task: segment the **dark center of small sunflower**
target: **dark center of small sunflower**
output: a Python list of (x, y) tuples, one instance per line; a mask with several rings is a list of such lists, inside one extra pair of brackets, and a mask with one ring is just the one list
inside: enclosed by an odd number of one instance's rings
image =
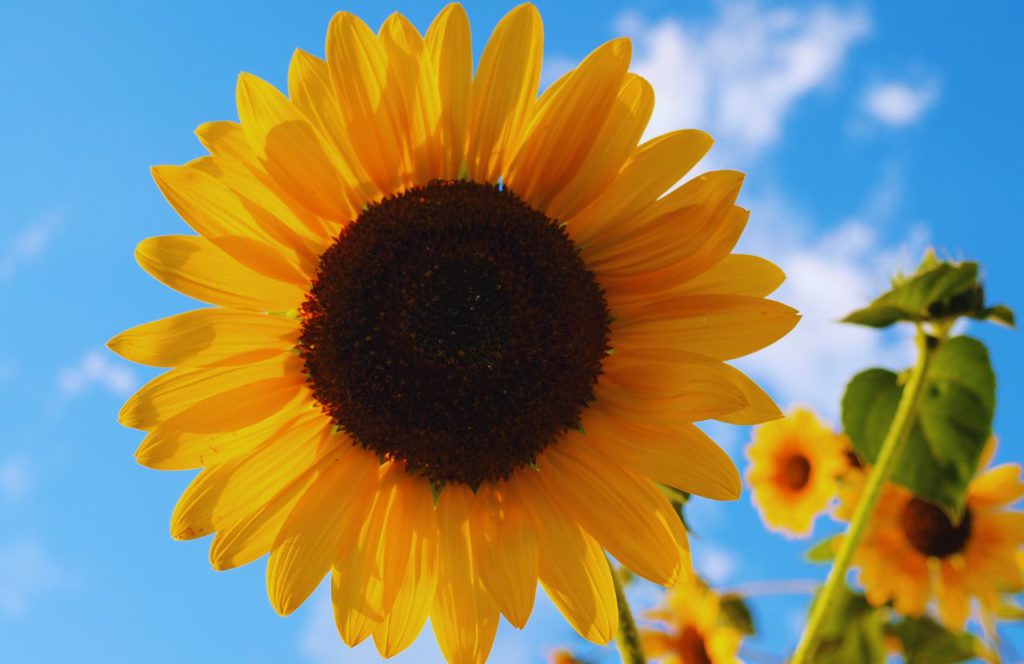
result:
[(783, 480), (788, 487), (793, 490), (800, 490), (808, 483), (811, 472), (811, 466), (809, 460), (804, 456), (800, 454), (794, 454), (787, 459), (783, 468)]
[(472, 485), (509, 476), (515, 469), (533, 463), (538, 453), (577, 424), (597, 380), (608, 344), (608, 312), (601, 290), (561, 226), (500, 187), (462, 181), (436, 182), (387, 198), (366, 208), (321, 257), (316, 278), (304, 305), (300, 349), (314, 396), (331, 418), (361, 445), (387, 458), (407, 461), (409, 469), (439, 483), (458, 482)]
[(712, 660), (707, 652), (705, 643), (702, 636), (694, 626), (688, 624), (679, 636), (678, 645), (678, 653), (683, 664), (712, 664)]
[(946, 513), (936, 505), (918, 498), (913, 498), (905, 506), (901, 516), (901, 525), (911, 545), (922, 554), (941, 558), (950, 556), (961, 551), (967, 542), (971, 533), (972, 519), (970, 510), (965, 510), (963, 517), (959, 524), (954, 525)]

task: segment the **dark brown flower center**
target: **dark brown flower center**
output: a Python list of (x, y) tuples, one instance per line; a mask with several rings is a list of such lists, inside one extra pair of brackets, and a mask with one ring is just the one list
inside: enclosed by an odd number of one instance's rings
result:
[(905, 506), (901, 516), (901, 524), (908, 540), (915, 549), (926, 556), (947, 557), (963, 550), (971, 534), (972, 517), (970, 510), (965, 510), (963, 517), (959, 524), (954, 525), (945, 511), (930, 502), (914, 497)]
[(678, 645), (678, 653), (683, 664), (712, 664), (712, 660), (707, 652), (704, 639), (695, 627), (687, 625), (679, 636)]
[(801, 454), (794, 454), (787, 459), (782, 472), (783, 480), (788, 487), (793, 490), (800, 490), (808, 483), (811, 472), (811, 465), (808, 459)]
[(460, 482), (475, 486), (484, 481), (508, 477), (514, 469), (533, 463), (538, 453), (579, 422), (580, 412), (591, 398), (608, 344), (608, 313), (602, 292), (562, 227), (503, 188), (463, 181), (429, 183), (371, 205), (342, 230), (335, 243), (321, 256), (318, 273), (304, 306), (300, 348), (314, 396), (334, 421), (361, 445), (387, 458), (407, 461), (409, 468), (437, 483)]

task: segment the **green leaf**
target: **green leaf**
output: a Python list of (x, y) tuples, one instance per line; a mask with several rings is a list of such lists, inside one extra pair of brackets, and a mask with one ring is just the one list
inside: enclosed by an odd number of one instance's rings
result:
[[(935, 353), (927, 374), (922, 398), (910, 436), (894, 471), (893, 481), (906, 487), (914, 493), (943, 507), (956, 519), (961, 514), (967, 484), (975, 472), (983, 448), (990, 435), (995, 403), (995, 377), (984, 345), (970, 337), (957, 337), (944, 343)], [(845, 430), (857, 452), (871, 464), (875, 461), (893, 418), (903, 389), (899, 377), (893, 372), (876, 368), (857, 374), (848, 386), (843, 401), (843, 423)]]
[(725, 618), (729, 625), (746, 635), (753, 635), (756, 631), (753, 615), (747, 604), (741, 595), (733, 593), (722, 595), (720, 606)]
[(835, 557), (840, 535), (838, 534), (824, 539), (815, 544), (811, 549), (806, 552), (805, 558), (808, 562), (819, 563), (824, 563), (831, 562)]
[(932, 619), (926, 616), (917, 618), (905, 617), (899, 621), (888, 625), (886, 630), (889, 635), (894, 636), (902, 642), (905, 664), (952, 664), (969, 660), (978, 655), (977, 638), (969, 633), (954, 633)]
[(1015, 315), (1012, 309), (1004, 305), (998, 305), (984, 309), (976, 314), (971, 314), (971, 317), (981, 320), (987, 320), (1004, 325), (1011, 328), (1015, 327)]
[(969, 262), (957, 264), (943, 262), (933, 266), (922, 265), (921, 270), (872, 302), (869, 306), (854, 312), (845, 318), (845, 322), (877, 327), (885, 327), (900, 321), (923, 321), (963, 314), (968, 311), (953, 312), (964, 307), (971, 309), (977, 296), (974, 291), (979, 289), (977, 283), (977, 264)]
[(1008, 598), (1003, 597), (1000, 601), (995, 612), (995, 617), (999, 620), (1016, 622), (1024, 620), (1024, 607)]
[(833, 662), (837, 664), (861, 664), (867, 662), (886, 662), (884, 641), (886, 614), (884, 610), (872, 607), (861, 594), (855, 594), (844, 586), (824, 624), (810, 660), (814, 662)]

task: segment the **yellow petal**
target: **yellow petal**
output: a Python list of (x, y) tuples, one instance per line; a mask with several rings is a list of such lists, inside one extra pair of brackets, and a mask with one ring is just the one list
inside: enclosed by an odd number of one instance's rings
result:
[(426, 35), (426, 48), (434, 68), (440, 103), (439, 143), (444, 154), (444, 169), (441, 178), (454, 179), (459, 177), (465, 160), (470, 92), (472, 81), (473, 64), (469, 22), (464, 9), (457, 2), (446, 6), (438, 15), (429, 28)]
[(977, 508), (1011, 504), (1024, 497), (1024, 483), (1021, 479), (1021, 467), (1017, 464), (1005, 464), (991, 469), (975, 478), (970, 484), (968, 495), (968, 500), (971, 507)]
[(340, 12), (332, 19), (328, 32), (326, 48), (328, 66), (338, 105), (353, 152), (358, 156), (368, 176), (382, 194), (387, 195), (400, 189), (409, 168), (401, 133), (401, 127), (392, 115), (395, 106), (394, 91), (388, 89), (388, 74), (387, 57), (376, 36), (361, 19), (348, 12)]
[(566, 74), (564, 82), (545, 93), (538, 103), (519, 149), (504, 175), (509, 187), (536, 209), (545, 209), (553, 198), (569, 183), (586, 161), (601, 134), (602, 127), (610, 113), (628, 69), (631, 56), (631, 45), (627, 38), (619, 38), (598, 47), (577, 68)]
[[(300, 360), (297, 356), (287, 355), (245, 366), (223, 368), (173, 369), (152, 380), (137, 391), (122, 408), (118, 420), (125, 426), (149, 431), (176, 416), (187, 416), (177, 422), (173, 429), (198, 433), (224, 431), (251, 424), (272, 414), (289, 401), (305, 386)], [(222, 426), (207, 426), (215, 423), (219, 416)]]
[(308, 393), (299, 392), (294, 399), (265, 419), (245, 427), (214, 434), (182, 432), (165, 427), (158, 427), (147, 435), (136, 452), (136, 461), (147, 467), (160, 470), (181, 470), (213, 465), (252, 451), (268, 438), (282, 424), (315, 409), (319, 413), (319, 406), (310, 400)]
[(389, 83), (396, 101), (395, 112), (405, 140), (410, 162), (410, 184), (420, 184), (445, 176), (445, 155), (440, 140), (441, 100), (439, 96), (436, 72), (430, 56), (426, 53), (424, 40), (414, 26), (402, 14), (392, 13), (380, 28), (380, 41), (388, 60)]
[(771, 397), (747, 376), (742, 372), (729, 365), (723, 364), (727, 376), (742, 392), (746, 405), (743, 409), (723, 415), (717, 418), (721, 421), (738, 425), (751, 425), (758, 424), (782, 417), (782, 413)]
[(274, 543), (267, 567), (267, 585), (271, 604), (280, 615), (288, 615), (310, 595), (326, 574), (332, 563), (354, 545), (372, 502), (377, 478), (377, 458), (361, 448), (350, 447), (349, 451), (327, 468), (307, 491), (286, 520)]
[(524, 495), (530, 495), (529, 503), (537, 525), (537, 536), (546, 546), (539, 562), (539, 576), (545, 591), (559, 610), (582, 637), (599, 644), (606, 644), (614, 637), (618, 627), (617, 602), (609, 565), (603, 551), (596, 541), (584, 532), (546, 499), (535, 471), (525, 469), (518, 476)]
[[(427, 489), (426, 497), (418, 492), (405, 495), (399, 504), (413, 506), (405, 499), (420, 500), (425, 497), (427, 502), (414, 504), (423, 506), (430, 511), (420, 520), (410, 523), (412, 538), (408, 540), (395, 536), (396, 547), (408, 545), (407, 565), (388, 613), (373, 633), (374, 642), (380, 654), (387, 659), (410, 646), (422, 630), (433, 602), (437, 583), (437, 535), (432, 500), (426, 482), (420, 481), (422, 488)], [(389, 538), (384, 547), (391, 542), (390, 538), (403, 532), (400, 527), (389, 528)]]
[(652, 260), (645, 266), (641, 257), (646, 251), (637, 251), (638, 256), (632, 266), (620, 269), (625, 264), (621, 259), (598, 271), (599, 281), (606, 292), (609, 304), (617, 311), (638, 300), (653, 300), (663, 297), (666, 291), (676, 294), (684, 292), (679, 286), (704, 273), (727, 257), (740, 238), (749, 218), (749, 211), (734, 205), (721, 216), (715, 215), (719, 223), (704, 226), (692, 233), (689, 246), (680, 248), (678, 243), (671, 256), (663, 250), (658, 257), (649, 256)]
[[(371, 551), (360, 543), (335, 562), (331, 576), (331, 591), (335, 625), (344, 643), (349, 647), (353, 647), (364, 641), (382, 620), (384, 615), (380, 606), (382, 585), (379, 567), (376, 560), (377, 551)], [(366, 524), (372, 528), (374, 515), (371, 511)]]
[(215, 308), (190, 311), (132, 328), (116, 336), (107, 343), (108, 347), (126, 359), (151, 366), (234, 366), (264, 360), (288, 351), (296, 344), (300, 328), (295, 319), (258, 313)]
[(553, 199), (546, 207), (546, 214), (553, 219), (569, 219), (586, 207), (607, 188), (633, 153), (650, 118), (654, 105), (654, 91), (646, 80), (634, 74), (627, 74), (616, 99), (602, 126), (591, 150), (572, 179)]
[(240, 198), (228, 188), (194, 165), (179, 166), (157, 166), (152, 169), (153, 176), (167, 200), (191, 227), (222, 250), (251, 269), (271, 278), (305, 287), (309, 281), (309, 275), (304, 274), (296, 263), (289, 261), (281, 246), (273, 240), (246, 209)]
[(194, 539), (231, 525), (252, 512), (286, 487), (292, 480), (327, 456), (339, 456), (351, 445), (346, 437), (327, 438), (323, 432), (330, 427), (330, 421), (316, 412), (282, 423), (254, 451), (205, 469), (191, 483), (178, 502), (171, 519), (171, 535), (176, 539)]
[(641, 145), (615, 178), (602, 193), (581, 212), (568, 219), (568, 230), (576, 242), (585, 245), (602, 234), (606, 229), (614, 228), (625, 221), (634, 217), (650, 206), (670, 187), (681, 179), (709, 150), (713, 141), (706, 133), (696, 130), (681, 130), (662, 135)]
[(659, 200), (646, 211), (605, 232), (583, 248), (581, 252), (591, 268), (600, 274), (624, 275), (650, 272), (667, 266), (693, 254), (704, 245), (720, 226), (732, 209), (743, 182), (743, 174), (732, 171), (718, 171), (705, 174), (692, 180)]
[(298, 48), (294, 53), (289, 72), (289, 91), (293, 103), (331, 144), (342, 162), (350, 170), (350, 178), (346, 183), (357, 195), (359, 206), (374, 200), (379, 196), (379, 191), (373, 186), (354, 151), (344, 125), (326, 61)]
[(797, 311), (776, 301), (740, 296), (714, 295), (687, 295), (673, 297), (644, 307), (613, 323), (612, 337), (614, 342), (675, 348), (725, 360), (737, 358), (769, 345), (789, 332), (799, 319)]
[[(334, 461), (334, 457), (328, 457), (302, 472), (277, 493), (249, 514), (219, 529), (210, 546), (210, 561), (215, 570), (232, 569), (249, 563), (270, 552), (284, 522), (308, 488), (326, 466)], [(324, 435), (331, 435), (329, 427)]]
[(243, 73), (238, 79), (237, 92), (237, 104), (242, 127), (251, 145), (272, 178), (298, 201), (312, 211), (326, 218), (342, 222), (352, 219), (358, 208), (348, 184), (359, 182), (353, 172), (327, 148), (329, 144), (281, 92), (268, 83), (252, 75)]
[(184, 294), (205, 302), (222, 306), (260, 311), (289, 311), (301, 304), (305, 296), (304, 290), (296, 285), (269, 278), (248, 268), (204, 238), (191, 236), (159, 236), (143, 240), (136, 250), (136, 259), (144, 270), (166, 285)]
[(620, 562), (641, 576), (661, 585), (671, 585), (682, 574), (688, 571), (688, 542), (680, 521), (667, 499), (650, 481), (638, 477), (621, 466), (587, 452), (585, 439), (575, 433), (569, 433), (558, 445), (548, 448), (538, 460), (541, 480), (553, 502), (594, 537)]
[(537, 9), (531, 4), (523, 4), (510, 11), (497, 25), (481, 56), (471, 91), (467, 161), (469, 179), (479, 182), (496, 182), (517, 150), (530, 107), (537, 95), (543, 52), (543, 26)]
[[(397, 596), (401, 594), (408, 571), (410, 558), (415, 550), (426, 551), (428, 543), (436, 541), (436, 521), (432, 494), (429, 483), (422, 478), (402, 470), (395, 475), (396, 494), (387, 517), (387, 524), (382, 546), (381, 568), (383, 580), (382, 605), (386, 608), (391, 607)], [(422, 565), (421, 561), (416, 563), (418, 571)]]
[(319, 256), (332, 242), (336, 224), (332, 224), (330, 232), (323, 219), (296, 203), (263, 172), (254, 170), (232, 159), (218, 156), (209, 156), (192, 161), (191, 165), (203, 171), (231, 190), (240, 200), (243, 206), (269, 238), (284, 249), (288, 258), (297, 264), (305, 274), (315, 274)]
[(749, 403), (743, 387), (737, 379), (735, 370), (721, 362), (697, 354), (659, 348), (635, 348), (621, 346), (603, 362), (604, 374), (594, 391), (600, 404), (613, 411), (649, 424), (677, 424), (721, 417), (747, 409)]
[(638, 474), (686, 492), (717, 500), (736, 500), (741, 494), (742, 487), (738, 470), (729, 456), (704, 433), (691, 423), (657, 427), (641, 426), (611, 414), (598, 407), (593, 407), (584, 412), (583, 423), (587, 442), (596, 452), (617, 461)]
[(470, 518), (473, 499), (472, 491), (463, 484), (451, 484), (445, 487), (436, 508), (439, 528), (439, 551), (438, 584), (430, 614), (431, 623), (439, 646), (446, 660), (454, 664), (480, 664), (485, 661), (491, 648), (499, 620), (499, 611), (482, 585), (473, 564), (470, 540)]
[(731, 254), (698, 276), (685, 282), (673, 292), (680, 294), (722, 294), (743, 295), (751, 297), (766, 297), (777, 289), (785, 279), (785, 273), (771, 262), (759, 257), (740, 254)]
[(539, 546), (534, 523), (513, 480), (495, 485), (482, 485), (477, 492), (470, 528), (475, 569), (494, 602), (512, 625), (520, 629), (524, 627), (532, 611), (536, 593)]

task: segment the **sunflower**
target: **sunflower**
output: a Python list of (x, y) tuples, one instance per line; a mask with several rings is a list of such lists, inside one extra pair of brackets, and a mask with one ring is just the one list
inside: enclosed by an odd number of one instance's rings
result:
[(753, 501), (766, 525), (771, 529), (791, 536), (804, 537), (810, 535), (815, 519), (825, 510), (837, 491), (836, 479), (851, 463), (841, 437), (836, 434), (809, 409), (799, 408), (789, 413), (784, 419), (763, 425), (756, 429), (753, 442), (745, 450), (750, 463), (747, 473), (747, 480), (751, 487)]
[(665, 630), (643, 630), (641, 635), (646, 656), (668, 664), (735, 664), (739, 662), (738, 655), (742, 634), (727, 622), (721, 610), (721, 598), (694, 576), (668, 591), (664, 606), (648, 613), (648, 617), (662, 624)]
[[(876, 607), (892, 601), (897, 612), (912, 616), (922, 615), (932, 599), (936, 600), (940, 620), (950, 629), (963, 630), (970, 612), (972, 599), (979, 601), (983, 623), (990, 626), (1002, 592), (1019, 592), (1024, 586), (1024, 571), (1021, 554), (1024, 543), (1024, 513), (1007, 508), (1024, 495), (1024, 485), (1019, 464), (1004, 464), (981, 472), (969, 484), (963, 517), (956, 524), (943, 509), (894, 484), (886, 485), (853, 559), (868, 601)], [(862, 492), (867, 476), (862, 472), (848, 477), (849, 491), (844, 492), (838, 516), (845, 520), (849, 519)], [(987, 469), (995, 448), (994, 439), (989, 442), (979, 468)]]
[(741, 480), (730, 459), (692, 423), (707, 417), (747, 425), (779, 415), (770, 398), (726, 361), (752, 352), (782, 337), (798, 320), (793, 309), (765, 298), (784, 278), (778, 268), (758, 257), (730, 254), (749, 216), (735, 203), (743, 178), (738, 172), (708, 172), (666, 193), (703, 157), (712, 141), (700, 130), (675, 131), (639, 144), (654, 105), (651, 86), (629, 70), (631, 46), (624, 38), (605, 43), (538, 97), (543, 30), (537, 9), (526, 3), (500, 20), (473, 74), (469, 23), (460, 5), (446, 6), (423, 37), (405, 17), (394, 13), (375, 34), (357, 16), (339, 12), (329, 26), (325, 60), (298, 50), (290, 65), (287, 96), (254, 76), (242, 74), (237, 87), (238, 122), (204, 123), (196, 132), (210, 154), (181, 166), (156, 166), (154, 177), (167, 200), (198, 234), (154, 237), (140, 243), (136, 258), (150, 275), (185, 294), (214, 305), (133, 328), (111, 340), (111, 348), (130, 360), (171, 369), (142, 387), (122, 408), (120, 422), (147, 432), (136, 458), (157, 470), (203, 468), (179, 501), (170, 523), (173, 537), (186, 540), (215, 533), (209, 557), (219, 571), (268, 555), (267, 584), (271, 604), (282, 615), (294, 611), (330, 571), (334, 615), (342, 639), (352, 646), (371, 635), (382, 655), (392, 656), (413, 642), (429, 617), (443, 654), (451, 661), (482, 661), (488, 654), (500, 616), (522, 628), (532, 611), (538, 581), (576, 631), (599, 644), (612, 639), (617, 627), (616, 600), (605, 551), (646, 579), (671, 585), (690, 571), (685, 530), (658, 483), (715, 499), (736, 499)]

